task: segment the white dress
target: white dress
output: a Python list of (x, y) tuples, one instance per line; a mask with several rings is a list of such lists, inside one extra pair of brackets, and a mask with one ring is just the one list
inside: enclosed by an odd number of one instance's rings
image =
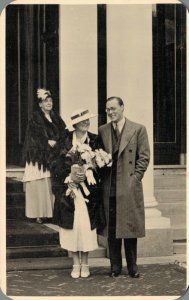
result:
[(48, 170), (44, 171), (43, 170), (39, 170), (38, 165), (36, 162), (34, 166), (32, 163), (29, 164), (26, 162), (25, 170), (22, 182), (23, 180), (26, 196), (26, 200), (25, 213), (28, 218), (52, 218), (53, 214), (54, 200), (54, 196), (52, 193), (52, 188), (51, 184), (50, 173)]
[[(90, 220), (89, 218), (88, 211), (86, 203), (86, 199), (83, 196), (79, 189), (78, 190), (77, 196), (74, 200), (75, 207), (74, 216), (74, 220), (73, 229), (65, 229), (60, 227), (59, 230), (59, 234), (61, 247), (68, 250), (73, 252), (80, 251), (86, 252), (94, 250), (98, 248), (97, 237), (96, 229), (91, 230)], [(73, 134), (73, 139), (72, 144), (74, 145), (76, 141), (77, 143), (75, 134)], [(83, 143), (85, 141), (87, 136), (86, 135), (83, 139)]]

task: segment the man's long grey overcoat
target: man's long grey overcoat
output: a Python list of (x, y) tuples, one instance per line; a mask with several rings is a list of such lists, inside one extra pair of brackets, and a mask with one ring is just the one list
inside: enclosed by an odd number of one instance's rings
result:
[[(117, 165), (116, 197), (116, 238), (136, 238), (145, 236), (145, 225), (144, 204), (144, 200), (142, 183), (142, 179), (149, 163), (150, 153), (148, 138), (146, 129), (143, 125), (132, 122), (126, 118), (126, 122), (122, 132), (119, 150)], [(106, 236), (108, 231), (109, 209), (109, 200), (111, 180), (111, 168), (107, 168), (103, 171), (102, 178), (102, 189), (107, 226), (104, 231), (104, 235)], [(112, 153), (112, 127), (111, 122), (107, 124), (103, 125), (99, 128), (99, 138), (102, 145), (106, 152)]]

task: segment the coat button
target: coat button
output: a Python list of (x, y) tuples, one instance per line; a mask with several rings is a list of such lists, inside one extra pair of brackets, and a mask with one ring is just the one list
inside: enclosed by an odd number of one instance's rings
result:
[(134, 175), (132, 174), (134, 173), (130, 173), (130, 176)]
[(129, 149), (129, 152), (132, 152), (132, 149)]
[(132, 161), (129, 161), (129, 164), (132, 164)]

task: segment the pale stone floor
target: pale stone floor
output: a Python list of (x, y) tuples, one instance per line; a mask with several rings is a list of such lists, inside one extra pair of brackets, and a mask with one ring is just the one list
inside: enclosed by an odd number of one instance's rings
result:
[(141, 275), (139, 279), (130, 278), (127, 274), (126, 268), (123, 268), (122, 275), (116, 278), (111, 278), (108, 276), (109, 266), (99, 266), (92, 264), (90, 270), (92, 275), (88, 278), (71, 279), (70, 275), (71, 270), (70, 267), (62, 269), (37, 270), (9, 271), (7, 273), (7, 294), (11, 299), (11, 296), (128, 296), (175, 296), (175, 300), (179, 296), (184, 294), (186, 290), (186, 269), (173, 263), (163, 263), (159, 264), (139, 264), (139, 270)]

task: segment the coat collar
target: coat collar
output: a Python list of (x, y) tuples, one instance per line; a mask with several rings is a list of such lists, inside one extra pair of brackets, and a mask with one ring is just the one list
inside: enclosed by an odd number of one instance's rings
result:
[[(121, 136), (120, 144), (119, 149), (118, 158), (122, 152), (128, 144), (133, 135), (134, 135), (135, 131), (135, 130), (132, 125), (132, 122), (126, 118), (125, 118), (126, 120)], [(104, 134), (105, 144), (107, 148), (106, 151), (110, 153), (112, 153), (112, 142), (111, 129), (112, 127), (111, 122), (107, 124), (107, 130), (105, 136)]]

